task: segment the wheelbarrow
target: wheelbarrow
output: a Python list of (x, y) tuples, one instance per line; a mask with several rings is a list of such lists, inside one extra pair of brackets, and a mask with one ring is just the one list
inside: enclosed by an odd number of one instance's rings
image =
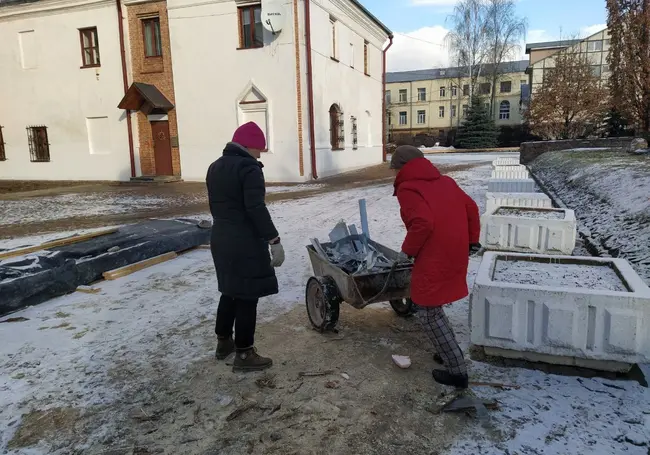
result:
[[(331, 262), (320, 254), (311, 244), (307, 247), (314, 275), (308, 281), (306, 287), (306, 306), (310, 322), (315, 329), (322, 332), (333, 330), (339, 318), (340, 303), (345, 302), (358, 309), (362, 309), (371, 304), (388, 301), (398, 316), (405, 317), (411, 315), (413, 310), (413, 304), (410, 298), (410, 288), (412, 264), (397, 264), (398, 253), (361, 235), (350, 235), (339, 242), (360, 241), (367, 242), (388, 259), (395, 262), (392, 269), (374, 273), (350, 274)], [(334, 243), (323, 243), (323, 249), (333, 248)]]

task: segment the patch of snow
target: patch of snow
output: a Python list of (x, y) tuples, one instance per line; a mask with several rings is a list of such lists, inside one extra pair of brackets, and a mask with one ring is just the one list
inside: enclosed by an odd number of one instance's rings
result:
[(557, 220), (561, 220), (565, 218), (565, 213), (561, 211), (551, 210), (544, 210), (532, 208), (523, 208), (503, 207), (499, 207), (494, 214), (496, 216), (507, 216), (534, 219)]
[(584, 288), (623, 292), (628, 291), (614, 269), (605, 265), (600, 266), (594, 265), (560, 263), (552, 260), (546, 263), (536, 261), (516, 260), (497, 260), (493, 280), (503, 282), (538, 286), (553, 287)]

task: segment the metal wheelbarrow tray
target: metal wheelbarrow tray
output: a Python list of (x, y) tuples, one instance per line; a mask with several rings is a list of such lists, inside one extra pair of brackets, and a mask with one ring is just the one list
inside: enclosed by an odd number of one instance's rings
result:
[[(413, 313), (413, 305), (410, 299), (410, 288), (412, 264), (401, 264), (392, 269), (374, 273), (364, 273), (356, 275), (349, 274), (320, 254), (310, 245), (307, 247), (314, 275), (308, 280), (306, 288), (306, 303), (309, 319), (314, 328), (321, 331), (332, 330), (338, 321), (340, 303), (345, 302), (356, 308), (361, 309), (371, 304), (382, 302), (389, 302), (396, 313), (400, 316), (407, 316)], [(372, 240), (367, 240), (359, 235), (353, 235), (340, 241), (361, 240), (366, 241), (390, 260), (397, 261), (398, 253)], [(333, 243), (322, 243), (323, 248), (332, 248)]]

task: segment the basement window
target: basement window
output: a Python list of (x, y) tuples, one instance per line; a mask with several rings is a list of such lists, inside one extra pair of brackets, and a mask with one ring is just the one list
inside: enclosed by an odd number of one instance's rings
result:
[(47, 130), (47, 127), (43, 126), (31, 126), (27, 128), (28, 139), (30, 154), (30, 162), (50, 162), (50, 154)]
[(3, 127), (1, 125), (0, 127), (0, 161), (4, 161), (6, 160), (5, 147), (5, 143), (4, 143), (2, 131)]

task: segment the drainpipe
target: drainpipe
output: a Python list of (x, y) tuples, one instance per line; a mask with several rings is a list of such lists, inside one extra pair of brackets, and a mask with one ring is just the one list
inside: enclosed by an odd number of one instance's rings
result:
[(393, 37), (391, 34), (389, 37), (389, 42), (387, 46), (382, 53), (382, 63), (383, 67), (382, 72), (382, 150), (383, 162), (387, 162), (387, 153), (386, 149), (387, 145), (387, 136), (386, 131), (387, 127), (386, 102), (386, 54), (388, 50), (389, 50), (393, 43)]
[(310, 0), (304, 0), (305, 8), (305, 26), (306, 42), (307, 64), (307, 78), (308, 100), (309, 108), (308, 112), (309, 126), (310, 153), (311, 161), (311, 171), (313, 179), (318, 179), (316, 159), (316, 153), (314, 115), (313, 75), (312, 64), (311, 27)]
[[(124, 88), (124, 93), (126, 94), (128, 90), (128, 77), (126, 61), (125, 45), (122, 10), (121, 0), (116, 0), (116, 5), (118, 17), (118, 24), (119, 38), (121, 62)], [(131, 112), (127, 108), (126, 113), (127, 129), (129, 150), (131, 173), (132, 178), (136, 177), (136, 173), (135, 158), (133, 140), (133, 135), (131, 119)]]

